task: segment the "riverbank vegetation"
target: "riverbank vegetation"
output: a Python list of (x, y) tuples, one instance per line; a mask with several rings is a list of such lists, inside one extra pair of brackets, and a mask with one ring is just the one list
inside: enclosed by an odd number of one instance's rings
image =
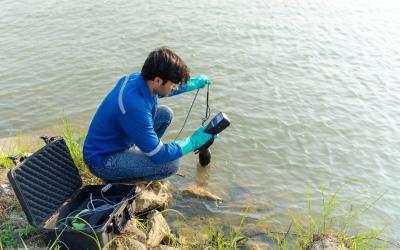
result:
[[(224, 222), (209, 218), (190, 218), (186, 221), (182, 216), (182, 224), (193, 228), (183, 237), (177, 229), (170, 243), (178, 249), (216, 249), (220, 250), (229, 249), (312, 249), (314, 242), (322, 242), (327, 239), (335, 239), (339, 247), (343, 249), (386, 249), (400, 246), (397, 242), (386, 240), (381, 230), (365, 227), (356, 222), (382, 197), (362, 203), (358, 207), (351, 202), (359, 201), (358, 197), (337, 198), (341, 195), (345, 184), (332, 193), (328, 193), (325, 189), (325, 185), (321, 182), (321, 203), (315, 208), (312, 203), (310, 195), (308, 195), (308, 214), (297, 214), (291, 211), (287, 212), (291, 222), (283, 229), (273, 229), (269, 224), (268, 219), (256, 221), (247, 220), (251, 210), (246, 210), (238, 223), (234, 225), (225, 225)], [(44, 236), (27, 222), (18, 202), (7, 184), (5, 176), (6, 171), (15, 164), (7, 157), (14, 154), (17, 158), (25, 156), (43, 146), (44, 142), (29, 142), (20, 134), (6, 147), (1, 148), (0, 157), (0, 171), (1, 175), (0, 182), (3, 188), (0, 192), (0, 249), (11, 248), (21, 248), (28, 249), (39, 246), (44, 247)], [(79, 170), (85, 185), (89, 184), (102, 183), (99, 179), (90, 174), (82, 158), (82, 149), (85, 133), (79, 130), (74, 130), (67, 118), (62, 118), (61, 123), (60, 133), (64, 138), (71, 152), (72, 157)]]

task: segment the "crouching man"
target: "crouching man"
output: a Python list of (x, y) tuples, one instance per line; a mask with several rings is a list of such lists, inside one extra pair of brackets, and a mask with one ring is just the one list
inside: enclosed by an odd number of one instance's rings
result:
[(186, 154), (195, 150), (207, 142), (213, 136), (203, 132), (205, 127), (199, 127), (189, 138), (169, 143), (163, 143), (161, 138), (172, 121), (173, 115), (171, 109), (165, 106), (158, 107), (158, 98), (175, 95), (201, 88), (212, 82), (205, 76), (199, 76), (190, 78), (189, 69), (183, 60), (176, 54), (168, 48), (159, 48), (149, 54), (140, 72), (122, 77), (104, 99), (94, 116), (89, 128), (83, 149), (84, 159), (93, 174), (104, 180), (116, 180), (127, 179), (153, 181), (163, 179), (176, 173), (179, 168), (179, 158)]

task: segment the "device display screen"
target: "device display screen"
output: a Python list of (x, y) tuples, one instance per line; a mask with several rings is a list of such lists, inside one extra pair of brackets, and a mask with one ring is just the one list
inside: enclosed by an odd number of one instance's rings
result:
[(211, 120), (207, 127), (205, 131), (207, 133), (215, 134), (219, 133), (224, 130), (228, 125), (229, 127), (230, 122), (228, 118), (224, 113), (220, 112)]
[(211, 126), (214, 127), (220, 122), (221, 122), (223, 118), (222, 114), (219, 114), (211, 120)]

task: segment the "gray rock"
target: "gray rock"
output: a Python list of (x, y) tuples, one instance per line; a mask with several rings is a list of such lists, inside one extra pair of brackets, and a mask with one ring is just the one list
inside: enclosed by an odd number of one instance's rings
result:
[(246, 241), (243, 246), (243, 249), (248, 250), (262, 250), (273, 249), (268, 243), (256, 240), (251, 239), (247, 241)]
[(267, 250), (271, 249), (272, 250), (273, 248), (266, 244), (252, 244), (250, 245), (246, 245), (244, 249), (253, 250)]
[(159, 245), (163, 239), (166, 236), (171, 234), (169, 226), (160, 212), (156, 210), (155, 210), (151, 212), (150, 212), (147, 218), (148, 220), (149, 227), (150, 229), (147, 235), (147, 243), (150, 247), (154, 247)]
[(151, 248), (149, 249), (152, 250), (180, 250), (180, 248), (177, 248), (165, 245), (159, 245), (159, 246)]
[(146, 243), (147, 237), (145, 233), (137, 227), (137, 221), (136, 219), (132, 219), (129, 223), (124, 234), (124, 235), (128, 235), (128, 236), (141, 242), (142, 243)]
[(136, 219), (132, 219), (129, 223), (124, 233), (118, 237), (116, 239), (112, 244), (112, 245), (110, 249), (135, 249), (144, 250), (149, 248), (146, 245), (146, 243), (147, 237), (145, 233), (137, 227), (137, 223), (138, 223)]
[(110, 249), (123, 250), (148, 250), (148, 248), (146, 245), (135, 239), (127, 237), (120, 237), (114, 241), (112, 247), (111, 245)]
[(339, 241), (340, 240), (332, 236), (324, 236), (324, 237), (318, 240), (314, 241), (309, 249), (312, 250), (349, 250), (348, 248), (344, 246), (343, 242)]
[(8, 169), (7, 169), (0, 165), (0, 196), (3, 195), (7, 194), (10, 190), (10, 185), (8, 181), (7, 176)]
[(182, 190), (182, 194), (186, 196), (194, 197), (198, 198), (202, 198), (207, 199), (213, 201), (223, 201), (223, 199), (222, 198), (218, 196), (213, 194), (207, 190), (202, 187), (193, 185), (192, 186), (186, 187), (186, 188)]
[(7, 183), (3, 183), (1, 184), (0, 185), (0, 195), (3, 194), (8, 194), (11, 190), (11, 188), (9, 184)]
[(143, 191), (138, 196), (135, 200), (136, 200), (136, 213), (140, 213), (149, 211), (155, 209), (163, 209), (167, 207), (170, 200), (172, 196), (167, 187), (168, 186), (161, 182), (155, 182), (146, 188), (146, 185), (140, 185), (139, 188), (142, 188)]

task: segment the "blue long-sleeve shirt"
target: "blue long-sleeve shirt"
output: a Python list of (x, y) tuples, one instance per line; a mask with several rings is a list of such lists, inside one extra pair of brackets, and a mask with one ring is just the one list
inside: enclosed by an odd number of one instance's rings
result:
[[(172, 161), (182, 156), (182, 152), (180, 146), (175, 142), (164, 144), (158, 137), (153, 128), (155, 115), (157, 111), (158, 99), (157, 95), (152, 96), (146, 82), (140, 73), (135, 73), (131, 75), (121, 78), (116, 85), (104, 99), (93, 118), (91, 123), (84, 143), (83, 152), (85, 161), (90, 165), (96, 165), (104, 163), (105, 158), (113, 153), (123, 151), (135, 145), (155, 163), (163, 163)], [(175, 95), (186, 91), (186, 85), (182, 84), (178, 89), (170, 95)]]

